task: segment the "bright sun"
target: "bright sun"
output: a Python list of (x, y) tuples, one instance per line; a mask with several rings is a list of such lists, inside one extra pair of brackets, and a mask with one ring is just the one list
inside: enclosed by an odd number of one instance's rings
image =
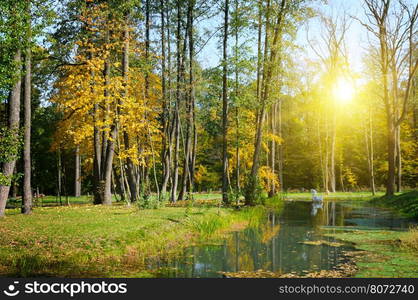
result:
[(336, 83), (333, 88), (333, 95), (336, 101), (337, 101), (343, 104), (350, 102), (352, 100), (354, 93), (354, 88), (351, 82), (345, 79), (341, 78), (336, 82)]

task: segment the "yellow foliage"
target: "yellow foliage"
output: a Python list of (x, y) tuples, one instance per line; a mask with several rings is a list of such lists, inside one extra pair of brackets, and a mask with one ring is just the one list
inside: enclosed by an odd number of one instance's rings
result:
[[(149, 82), (149, 90), (146, 98), (145, 91), (145, 71), (136, 66), (130, 66), (127, 82), (121, 74), (111, 71), (120, 69), (121, 64), (120, 59), (124, 46), (123, 36), (124, 20), (109, 19), (106, 3), (86, 7), (79, 19), (87, 24), (86, 30), (93, 32), (96, 37), (101, 36), (102, 42), (98, 43), (92, 42), (88, 35), (77, 42), (78, 52), (75, 58), (76, 65), (63, 67), (61, 76), (55, 85), (57, 92), (50, 100), (57, 104), (57, 108), (63, 116), (55, 134), (54, 148), (62, 147), (69, 148), (79, 145), (86, 149), (85, 154), (92, 155), (93, 133), (96, 127), (101, 138), (110, 139), (111, 128), (117, 126), (120, 136), (127, 134), (130, 142), (128, 150), (124, 148), (124, 143), (120, 143), (117, 154), (121, 159), (131, 158), (136, 165), (145, 165), (150, 162), (149, 156), (157, 157), (161, 147), (161, 135), (157, 117), (161, 110), (159, 101), (161, 92), (160, 78), (154, 74), (148, 74)], [(133, 38), (130, 42), (132, 55), (141, 55)], [(107, 80), (104, 76), (104, 68), (107, 63), (111, 70)]]
[(271, 192), (273, 185), (275, 189), (275, 191), (279, 190), (280, 186), (279, 180), (277, 174), (276, 174), (272, 171), (270, 167), (266, 166), (263, 166), (259, 168), (258, 177), (259, 175), (259, 180), (262, 186), (267, 192)]
[(268, 131), (265, 135), (265, 139), (269, 141), (275, 141), (278, 145), (282, 144), (283, 140), (280, 136), (273, 134), (269, 132)]
[(352, 172), (351, 168), (348, 167), (344, 169), (344, 173), (343, 176), (345, 180), (351, 188), (357, 186), (358, 182), (358, 179), (356, 175)]
[(196, 172), (195, 173), (195, 181), (197, 184), (201, 184), (204, 178), (207, 174), (208, 173), (206, 167), (202, 165), (199, 165)]

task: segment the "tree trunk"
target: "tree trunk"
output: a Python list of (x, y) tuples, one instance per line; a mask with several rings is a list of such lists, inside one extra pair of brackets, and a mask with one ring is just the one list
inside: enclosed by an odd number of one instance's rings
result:
[(61, 200), (62, 192), (62, 172), (61, 155), (61, 150), (62, 149), (58, 148), (57, 155), (57, 171), (58, 179), (57, 177), (58, 183), (57, 191), (60, 204), (61, 206), (62, 204), (62, 198)]
[(223, 47), (223, 66), (222, 89), (222, 128), (223, 139), (222, 156), (223, 167), (222, 174), (222, 200), (224, 204), (229, 204), (228, 193), (228, 156), (227, 149), (228, 147), (227, 142), (228, 120), (228, 97), (227, 74), (228, 70), (227, 65), (227, 46), (228, 36), (229, 0), (225, 0), (224, 15), (224, 24)]
[(190, 20), (188, 29), (189, 47), (189, 97), (190, 101), (189, 122), (189, 126), (190, 128), (188, 134), (189, 134), (188, 141), (190, 143), (189, 148), (189, 170), (188, 174), (189, 176), (188, 180), (189, 184), (188, 189), (189, 196), (188, 197), (190, 201), (193, 191), (194, 173), (196, 153), (197, 141), (197, 132), (195, 127), (196, 123), (195, 116), (195, 99), (194, 64), (194, 37), (193, 33), (194, 29), (194, 14), (195, 0), (189, 0), (189, 18)]
[[(67, 178), (66, 174), (66, 170), (65, 163), (62, 169), (62, 173), (63, 187), (65, 197), (66, 201), (66, 205), (69, 206), (70, 206), (70, 204), (68, 196), (67, 187), (67, 183), (66, 178)], [(60, 159), (61, 161), (61, 156)], [(61, 162), (60, 163), (61, 165)]]
[[(193, 193), (194, 189), (194, 184), (195, 168), (197, 153), (197, 138), (198, 140), (197, 133), (196, 121), (195, 106), (195, 98), (193, 95), (192, 103), (193, 133), (192, 150), (191, 154), (190, 171), (190, 182), (189, 193)], [(189, 195), (192, 196), (192, 194)]]
[(318, 148), (318, 153), (321, 170), (321, 173), (322, 185), (325, 192), (326, 187), (325, 176), (326, 171), (325, 168), (325, 161), (324, 157), (323, 148), (322, 137), (320, 127), (320, 120), (319, 116), (320, 114), (318, 112), (317, 127), (317, 133), (318, 145), (317, 150)]
[(398, 193), (402, 191), (402, 162), (401, 143), (401, 126), (397, 126), (396, 129), (396, 159), (397, 171), (396, 192), (398, 192)]
[(179, 158), (180, 136), (180, 106), (181, 66), (181, 10), (181, 5), (180, 0), (177, 0), (177, 21), (176, 44), (177, 75), (176, 90), (175, 112), (174, 123), (174, 133), (175, 147), (174, 151), (173, 172), (172, 186), (171, 190), (170, 201), (175, 203), (177, 199), (178, 175), (179, 167)]
[[(101, 131), (101, 148), (100, 146), (101, 152), (101, 163), (100, 168), (101, 172), (100, 177), (102, 181), (104, 176), (104, 171), (106, 167), (106, 160), (108, 145), (109, 137), (108, 130), (111, 131), (109, 128), (108, 124), (109, 120), (108, 121), (108, 116), (110, 112), (110, 105), (108, 104), (104, 104), (106, 110), (104, 114), (103, 121), (104, 121), (106, 125), (102, 126)], [(106, 60), (104, 64), (104, 69), (103, 74), (105, 86), (104, 91), (104, 97), (106, 100), (109, 96), (108, 89), (109, 83), (110, 69), (110, 65), (108, 60)]]
[[(283, 148), (282, 143), (278, 143), (278, 166), (279, 180), (280, 190), (282, 193), (284, 189), (283, 174)], [(281, 139), (283, 135), (282, 128), (282, 99), (280, 99), (278, 103), (278, 109), (277, 113), (278, 117), (278, 134)]]
[[(126, 178), (124, 168), (124, 166), (121, 158), (119, 157), (118, 159), (120, 171), (120, 175), (119, 179), (121, 190), (121, 198), (125, 201), (126, 201), (129, 206), (130, 204), (130, 195), (128, 195), (128, 193), (127, 189), (129, 189), (125, 183), (126, 182)], [(117, 128), (116, 135), (116, 140), (119, 154), (121, 152), (121, 148), (119, 124), (117, 122), (116, 124)]]
[(239, 52), (238, 54), (239, 40), (239, 7), (238, 0), (235, 0), (235, 116), (236, 138), (236, 167), (235, 165), (236, 173), (236, 190), (239, 194), (241, 190), (240, 179), (240, 134), (239, 129), (240, 125), (239, 114), (239, 105), (240, 107), (239, 98), (239, 71), (238, 60)]
[(336, 110), (334, 110), (332, 128), (331, 144), (330, 153), (330, 180), (329, 178), (330, 184), (330, 191), (335, 194), (336, 188), (336, 184), (335, 163), (335, 157), (336, 139), (337, 123), (336, 114)]
[[(257, 101), (260, 102), (261, 94), (261, 70), (262, 52), (261, 48), (263, 47), (261, 46), (262, 40), (262, 4), (263, 0), (258, 0), (258, 13), (257, 34), (257, 66), (256, 93)], [(257, 122), (255, 123), (258, 123), (258, 119), (257, 117)]]
[(365, 134), (366, 150), (368, 166), (369, 174), (370, 190), (372, 193), (372, 195), (375, 195), (374, 171), (373, 160), (373, 150), (374, 152), (373, 145), (373, 136), (372, 125), (371, 108), (369, 104), (369, 111), (368, 126), (365, 127)]
[(370, 160), (369, 164), (370, 172), (370, 186), (372, 194), (373, 195), (375, 195), (376, 191), (375, 186), (374, 165), (374, 149), (373, 130), (373, 124), (372, 109), (370, 103), (369, 106), (369, 139), (370, 145), (369, 143)]
[[(105, 129), (111, 131), (108, 133), (103, 130), (102, 139), (102, 149), (101, 180), (101, 190), (103, 194), (102, 201), (103, 205), (112, 205), (112, 193), (111, 188), (112, 184), (113, 164), (115, 142), (117, 138), (117, 123), (118, 118), (114, 118), (113, 122), (111, 126), (107, 125)], [(111, 72), (109, 59), (107, 58), (104, 62), (103, 76), (105, 85), (104, 92), (104, 98), (107, 102), (110, 95), (108, 88), (110, 81)], [(106, 104), (105, 121), (109, 121), (107, 116), (111, 115), (110, 114), (110, 106)], [(108, 28), (106, 35), (106, 43), (109, 44), (110, 42), (110, 33)], [(120, 100), (118, 100), (116, 111), (116, 114), (119, 115), (120, 108)], [(124, 83), (126, 86), (126, 77)], [(128, 38), (125, 35), (124, 38)], [(125, 33), (127, 30), (125, 28)], [(127, 93), (125, 90), (125, 95)]]
[[(20, 118), (20, 106), (21, 84), (21, 80), (20, 74), (9, 95), (9, 109), (8, 128), (14, 135), (18, 135), (19, 126)], [(10, 188), (10, 184), (5, 185), (0, 185), (0, 217), (4, 217), (6, 204), (9, 193)], [(4, 176), (10, 177), (12, 174), (16, 164), (16, 159), (11, 159), (13, 160), (3, 163), (3, 168), (2, 172)], [(22, 50), (18, 49), (14, 57), (15, 64), (19, 66), (21, 61), (21, 51)]]
[(387, 179), (386, 196), (390, 196), (394, 195), (395, 189), (395, 181), (396, 175), (395, 177), (396, 169), (396, 130), (392, 121), (391, 115), (388, 119), (388, 134), (387, 138), (388, 152), (388, 175)]
[(324, 173), (325, 177), (324, 182), (325, 182), (324, 189), (325, 194), (329, 195), (329, 147), (329, 135), (328, 116), (326, 112), (325, 119), (325, 148), (324, 167)]
[(343, 175), (343, 153), (341, 149), (340, 153), (339, 162), (340, 162), (339, 169), (340, 186), (342, 192), (345, 192), (344, 180)]
[[(150, 38), (150, 4), (149, 0), (145, 0), (145, 56), (146, 64), (150, 63), (149, 62), (149, 58)], [(149, 74), (150, 70), (148, 65), (146, 66), (145, 79), (145, 97), (146, 101), (148, 100), (149, 96)]]
[(374, 166), (374, 148), (373, 135), (372, 118), (370, 117), (369, 129), (370, 135), (370, 182), (372, 194), (375, 195), (376, 191), (375, 185)]
[(31, 28), (30, 21), (31, 23), (30, 12), (30, 1), (26, 1), (28, 2), (28, 44), (25, 55), (25, 66), (24, 89), (24, 147), (23, 151), (24, 169), (23, 192), (23, 201), (21, 211), (24, 214), (30, 214), (32, 210), (32, 198), (31, 175), (31, 79), (32, 75), (31, 70)]
[[(273, 174), (275, 175), (275, 171), (276, 156), (275, 158), (276, 150), (276, 142), (273, 138), (271, 142), (270, 157), (270, 167)], [(271, 128), (271, 132), (274, 137), (276, 136), (276, 120), (277, 102), (272, 105), (272, 106), (270, 114)], [(273, 197), (276, 193), (275, 187), (274, 180), (271, 180), (271, 185), (269, 193), (269, 197)]]
[[(11, 186), (11, 197), (15, 199), (17, 198), (18, 192), (18, 183), (17, 185), (16, 181), (12, 181)], [(15, 176), (17, 171), (16, 170), (16, 165), (13, 172), (13, 176)]]
[[(124, 84), (125, 92), (125, 96), (127, 96), (127, 88), (129, 72), (129, 51), (130, 47), (129, 42), (129, 29), (125, 27), (124, 34), (124, 41), (122, 61), (122, 73)], [(126, 160), (127, 168), (127, 178), (130, 192), (131, 202), (136, 202), (138, 197), (137, 192), (137, 186), (135, 178), (134, 169), (134, 165), (132, 160), (129, 156)], [(125, 150), (128, 150), (130, 147), (129, 134), (124, 130), (123, 135)], [(125, 18), (128, 19), (128, 16)]]
[[(102, 204), (103, 200), (103, 195), (101, 185), (101, 180), (102, 176), (101, 171), (101, 164), (102, 156), (100, 136), (99, 128), (97, 124), (98, 120), (98, 112), (99, 106), (95, 103), (93, 107), (93, 120), (94, 124), (93, 131), (93, 144), (94, 142), (93, 148), (94, 152), (93, 159), (93, 184), (94, 204)], [(92, 74), (93, 79), (95, 74)], [(94, 89), (94, 86), (91, 88)]]
[(168, 143), (170, 143), (169, 134), (169, 126), (170, 122), (169, 117), (169, 103), (167, 97), (167, 88), (166, 83), (167, 79), (166, 60), (166, 50), (165, 17), (165, 9), (164, 0), (161, 0), (160, 4), (161, 24), (161, 41), (162, 63), (161, 78), (162, 76), (162, 125), (163, 132), (162, 141), (162, 155), (163, 179), (161, 189), (161, 194), (163, 199), (165, 198), (166, 194), (167, 187), (170, 175), (170, 166), (169, 147)]
[[(189, 192), (191, 187), (190, 172), (191, 155), (192, 145), (192, 136), (191, 132), (193, 124), (192, 104), (192, 100), (194, 91), (193, 84), (193, 39), (193, 14), (194, 0), (189, 0), (188, 3), (187, 16), (186, 27), (183, 52), (185, 53), (186, 47), (186, 42), (189, 37), (189, 83), (187, 88), (186, 105), (186, 131), (184, 156), (183, 167), (183, 171), (181, 185), (179, 194), (178, 199), (180, 201), (184, 199), (184, 195), (188, 188), (188, 182), (189, 184)], [(186, 56), (184, 53), (183, 58), (183, 64)], [(184, 65), (181, 69), (184, 70)]]
[(236, 106), (235, 116), (236, 126), (236, 132), (237, 130), (236, 139), (236, 186), (237, 192), (239, 193), (241, 192), (240, 175), (241, 162), (240, 161), (240, 142), (239, 129), (240, 125), (239, 118), (239, 108), (240, 107)]
[(104, 183), (104, 192), (103, 203), (101, 204), (107, 205), (111, 205), (112, 203), (112, 198), (111, 187), (112, 177), (113, 161), (114, 153), (115, 141), (117, 134), (117, 128), (116, 124), (113, 124), (112, 127), (110, 135), (111, 137), (107, 143), (107, 146), (105, 162), (104, 177), (103, 179)]
[[(167, 90), (168, 102), (168, 118), (167, 122), (168, 128), (167, 132), (168, 136), (168, 153), (167, 158), (169, 163), (168, 166), (169, 170), (168, 171), (169, 176), (168, 177), (168, 182), (170, 185), (169, 199), (170, 199), (171, 191), (173, 180), (173, 143), (176, 120), (176, 113), (172, 107), (172, 76), (171, 69), (172, 71), (171, 56), (172, 56), (171, 49), (171, 36), (170, 25), (166, 26), (167, 30), (167, 36), (166, 34), (167, 40), (167, 86), (168, 92)], [(170, 11), (169, 7), (166, 7), (166, 17), (168, 21), (170, 18)]]
[(74, 192), (74, 196), (76, 197), (80, 197), (81, 195), (81, 171), (80, 156), (80, 152), (78, 144), (76, 147), (75, 154), (75, 173)]

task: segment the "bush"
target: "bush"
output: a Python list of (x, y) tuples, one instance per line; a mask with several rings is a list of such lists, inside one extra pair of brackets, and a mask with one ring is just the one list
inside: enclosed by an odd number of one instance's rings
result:
[(259, 182), (257, 177), (252, 177), (250, 176), (244, 188), (245, 204), (248, 205), (253, 206), (259, 204), (263, 204), (264, 202), (263, 194), (263, 190)]

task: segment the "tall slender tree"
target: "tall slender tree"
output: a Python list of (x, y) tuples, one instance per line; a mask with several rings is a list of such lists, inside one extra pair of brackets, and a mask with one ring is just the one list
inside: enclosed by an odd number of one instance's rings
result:
[(222, 148), (222, 199), (225, 204), (229, 204), (228, 190), (229, 186), (228, 175), (228, 142), (227, 138), (228, 128), (228, 78), (227, 80), (228, 72), (228, 58), (227, 54), (228, 48), (228, 36), (229, 14), (229, 0), (225, 0), (224, 7), (224, 15), (223, 48), (223, 59), (222, 64), (223, 68), (222, 83), (222, 138), (223, 136)]
[(31, 80), (32, 76), (31, 67), (31, 45), (31, 0), (26, 0), (27, 10), (27, 39), (26, 43), (27, 43), (25, 54), (25, 66), (24, 89), (24, 147), (23, 151), (24, 165), (23, 192), (23, 201), (21, 210), (23, 214), (30, 214), (32, 210), (32, 197), (31, 174), (31, 124), (32, 120), (31, 115)]
[[(17, 142), (19, 133), (20, 111), (21, 85), (21, 80), (20, 71), (18, 68), (18, 75), (15, 83), (12, 89), (9, 94), (9, 101), (8, 105), (9, 109), (8, 116), (8, 130), (13, 137)], [(9, 194), (11, 178), (14, 169), (16, 164), (17, 155), (13, 155), (7, 161), (3, 163), (2, 175), (7, 178), (7, 182), (2, 182), (0, 185), (0, 217), (4, 216), (7, 199)], [(14, 62), (16, 66), (20, 66), (22, 58), (21, 57), (21, 50), (22, 49), (18, 48), (14, 56)]]

